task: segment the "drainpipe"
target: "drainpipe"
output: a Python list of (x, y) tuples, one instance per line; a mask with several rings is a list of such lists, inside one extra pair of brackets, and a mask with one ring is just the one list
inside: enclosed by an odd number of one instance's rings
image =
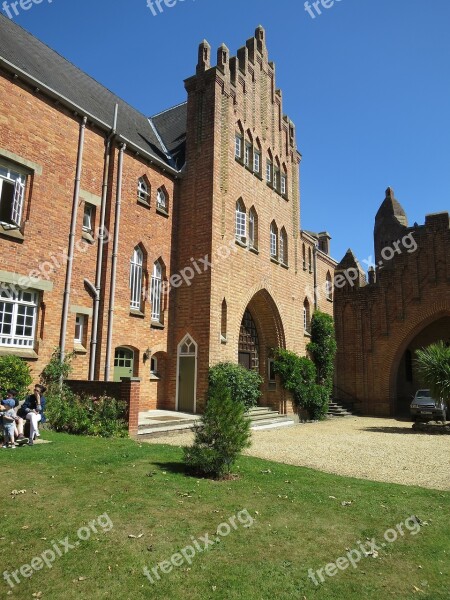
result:
[(90, 359), (88, 380), (92, 381), (95, 377), (95, 368), (97, 351), (98, 335), (98, 326), (101, 288), (103, 255), (105, 232), (105, 225), (106, 205), (108, 189), (108, 180), (110, 164), (111, 148), (111, 144), (116, 134), (117, 127), (118, 107), (116, 103), (114, 117), (113, 128), (106, 140), (105, 152), (101, 204), (100, 224), (99, 229), (96, 274), (94, 296), (94, 303), (90, 351)]
[(65, 284), (63, 299), (63, 308), (61, 324), (60, 341), (60, 359), (61, 365), (64, 361), (65, 355), (67, 325), (71, 287), (73, 265), (74, 251), (77, 223), (77, 217), (79, 198), (81, 177), (84, 146), (85, 133), (87, 118), (85, 115), (82, 120), (80, 127), (77, 161), (72, 210), (68, 252), (67, 265)]
[(317, 259), (318, 245), (316, 242), (313, 249), (313, 266), (314, 288), (314, 311), (318, 310), (318, 304), (317, 283)]
[(123, 163), (124, 153), (127, 145), (123, 143), (120, 148), (118, 163), (118, 173), (116, 199), (115, 212), (115, 221), (112, 260), (111, 267), (111, 282), (108, 318), (107, 343), (106, 349), (105, 370), (105, 382), (109, 381), (110, 373), (110, 367), (113, 325), (115, 294), (118, 250), (120, 223), (121, 200), (122, 190)]

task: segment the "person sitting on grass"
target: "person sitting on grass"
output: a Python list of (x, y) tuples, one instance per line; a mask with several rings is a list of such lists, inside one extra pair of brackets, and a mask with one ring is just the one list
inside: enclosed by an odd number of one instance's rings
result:
[(2, 413), (3, 431), (3, 448), (15, 448), (14, 436), (15, 434), (15, 417), (16, 419), (14, 395), (16, 395), (14, 390), (8, 390), (8, 398), (1, 403), (0, 408), (0, 412)]
[(19, 408), (18, 413), (19, 419), (17, 425), (19, 438), (23, 433), (24, 419), (28, 421), (30, 429), (29, 434), (28, 444), (33, 445), (35, 437), (40, 437), (38, 426), (39, 422), (45, 423), (45, 413), (44, 415), (46, 401), (43, 395), (46, 391), (45, 387), (37, 383), (34, 388), (34, 393), (28, 396), (22, 406)]

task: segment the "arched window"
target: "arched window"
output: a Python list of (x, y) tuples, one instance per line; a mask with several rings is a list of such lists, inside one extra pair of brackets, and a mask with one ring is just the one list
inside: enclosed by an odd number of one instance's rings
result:
[(244, 205), (242, 201), (238, 200), (236, 204), (235, 230), (236, 239), (240, 240), (245, 242), (246, 238), (246, 210)]
[(163, 188), (159, 188), (157, 192), (156, 202), (157, 208), (161, 209), (166, 212), (168, 208), (167, 203), (167, 196)]
[(258, 219), (256, 211), (253, 206), (249, 212), (249, 223), (248, 227), (249, 247), (256, 249), (258, 248)]
[(329, 271), (328, 270), (326, 277), (326, 296), (328, 300), (332, 301), (333, 299), (333, 287), (331, 275)]
[(130, 304), (130, 308), (136, 310), (141, 310), (142, 291), (143, 269), (143, 253), (140, 247), (136, 247), (133, 252), (130, 263), (130, 287), (131, 293)]
[(303, 311), (304, 319), (304, 329), (305, 333), (310, 333), (311, 319), (310, 310), (310, 306), (309, 302), (307, 298), (305, 298)]
[(273, 221), (270, 228), (270, 254), (272, 258), (277, 258), (278, 256), (278, 230), (276, 225)]
[(284, 226), (281, 230), (279, 244), (280, 242), (279, 249), (279, 254), (280, 262), (284, 265), (288, 266), (288, 243), (287, 234), (285, 229)]
[(151, 294), (152, 316), (152, 321), (161, 322), (161, 302), (162, 280), (162, 267), (159, 261), (156, 261), (153, 266), (153, 269), (151, 281)]
[(280, 189), (281, 194), (285, 197), (287, 197), (287, 171), (285, 165), (283, 164), (281, 172)]
[(138, 181), (138, 185), (137, 194), (138, 199), (148, 204), (150, 204), (150, 196), (149, 187), (146, 181), (142, 176)]
[(306, 270), (306, 250), (304, 242), (302, 245), (302, 254), (303, 266), (303, 270)]

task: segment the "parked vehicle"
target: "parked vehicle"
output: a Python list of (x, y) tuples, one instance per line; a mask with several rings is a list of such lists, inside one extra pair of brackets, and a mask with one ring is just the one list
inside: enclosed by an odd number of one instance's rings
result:
[(447, 421), (447, 415), (450, 415), (450, 410), (445, 401), (441, 399), (435, 399), (432, 397), (429, 389), (419, 389), (413, 398), (410, 408), (411, 416), (412, 421)]

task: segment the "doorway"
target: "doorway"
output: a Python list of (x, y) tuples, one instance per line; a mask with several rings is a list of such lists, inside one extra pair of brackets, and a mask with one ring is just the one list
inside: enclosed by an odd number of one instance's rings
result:
[(196, 413), (196, 407), (197, 359), (197, 345), (188, 334), (180, 343), (178, 347), (178, 358), (177, 397), (177, 410), (181, 412)]

